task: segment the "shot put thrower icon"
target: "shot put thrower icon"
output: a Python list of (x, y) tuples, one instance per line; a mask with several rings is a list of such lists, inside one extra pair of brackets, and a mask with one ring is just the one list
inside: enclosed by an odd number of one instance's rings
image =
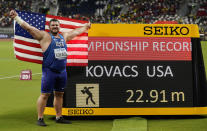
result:
[(95, 101), (93, 99), (93, 95), (89, 89), (93, 89), (95, 87), (86, 87), (86, 86), (81, 90), (82, 94), (86, 94), (85, 93), (89, 96), (86, 98), (86, 105), (88, 105), (88, 101), (90, 98), (90, 100), (95, 106)]

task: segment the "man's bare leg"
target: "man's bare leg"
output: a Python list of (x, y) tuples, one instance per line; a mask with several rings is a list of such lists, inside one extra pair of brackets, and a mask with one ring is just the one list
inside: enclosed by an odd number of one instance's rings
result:
[(61, 117), (62, 115), (62, 111), (63, 97), (64, 92), (59, 92), (55, 91), (54, 94), (54, 104), (53, 102), (56, 113), (56, 117)]
[(37, 105), (38, 119), (37, 124), (41, 126), (46, 126), (46, 124), (44, 122), (43, 118), (44, 110), (46, 106), (47, 101), (50, 95), (49, 93), (41, 93), (41, 94), (38, 99), (37, 101)]
[(59, 92), (55, 91), (54, 94), (54, 104), (53, 102), (56, 112), (56, 122), (59, 123), (67, 124), (71, 124), (71, 122), (67, 120), (62, 117), (62, 110), (63, 100), (63, 96), (64, 92)]

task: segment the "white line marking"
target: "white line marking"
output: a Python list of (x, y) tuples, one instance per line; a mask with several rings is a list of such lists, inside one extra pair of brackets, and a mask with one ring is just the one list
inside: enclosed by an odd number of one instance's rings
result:
[[(3, 77), (0, 78), (1, 79), (7, 79), (11, 78), (20, 77), (20, 75), (14, 75), (16, 76)], [(32, 77), (34, 75), (39, 75), (43, 73), (34, 73), (33, 75), (32, 73)]]

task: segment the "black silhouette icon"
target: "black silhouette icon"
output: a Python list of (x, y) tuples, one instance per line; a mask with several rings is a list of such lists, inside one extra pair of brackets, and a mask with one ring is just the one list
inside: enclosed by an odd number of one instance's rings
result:
[(89, 89), (95, 88), (93, 87), (87, 87), (89, 88), (85, 87), (84, 88), (84, 89), (80, 91), (84, 94), (86, 93), (88, 96), (86, 99), (86, 105), (88, 105), (88, 101), (90, 97), (91, 102), (95, 105), (95, 103), (93, 99), (93, 96)]

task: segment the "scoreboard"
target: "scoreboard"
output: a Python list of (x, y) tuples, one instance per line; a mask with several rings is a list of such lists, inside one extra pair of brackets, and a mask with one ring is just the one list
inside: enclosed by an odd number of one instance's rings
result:
[[(164, 25), (156, 24), (92, 24), (88, 39), (88, 66), (84, 67), (67, 67), (68, 77), (68, 81), (64, 96), (63, 115), (76, 116), (111, 115), (194, 115), (207, 114), (207, 98), (206, 100), (207, 93), (206, 80), (202, 54), (199, 36), (198, 27), (194, 25), (166, 24)], [(46, 106), (45, 114), (56, 115), (53, 106), (53, 96), (51, 96)]]

